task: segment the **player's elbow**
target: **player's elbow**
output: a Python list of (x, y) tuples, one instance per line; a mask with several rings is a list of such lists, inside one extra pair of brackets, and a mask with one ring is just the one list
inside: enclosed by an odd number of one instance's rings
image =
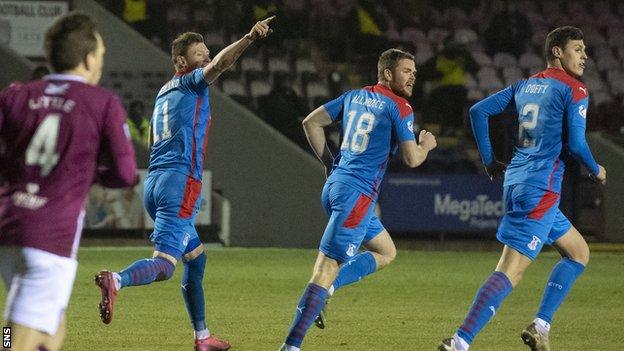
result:
[(568, 148), (571, 154), (577, 157), (581, 157), (585, 152), (587, 148), (587, 144), (585, 142), (577, 140), (571, 140), (568, 145)]
[(481, 111), (478, 103), (474, 105), (469, 109), (469, 115), (471, 120), (472, 120), (476, 119), (480, 114), (481, 116)]
[(415, 168), (419, 166), (424, 160), (425, 159), (416, 154), (411, 154), (407, 153), (403, 155), (403, 161), (405, 165), (411, 168)]

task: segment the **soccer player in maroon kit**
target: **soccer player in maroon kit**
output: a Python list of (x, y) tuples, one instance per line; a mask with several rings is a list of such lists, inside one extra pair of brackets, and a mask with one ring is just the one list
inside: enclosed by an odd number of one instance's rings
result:
[(36, 350), (40, 348), (52, 351), (60, 349), (64, 335), (64, 312), (67, 307), (77, 268), (76, 256), (82, 229), (85, 202), (90, 186), (95, 182), (108, 187), (124, 187), (134, 185), (137, 181), (135, 157), (125, 119), (126, 114), (117, 96), (112, 92), (96, 86), (101, 77), (105, 47), (95, 23), (89, 16), (79, 13), (71, 13), (58, 19), (45, 34), (45, 45), (47, 60), (54, 73), (34, 82), (13, 85), (0, 93), (0, 269), (4, 283), (9, 292), (3, 317), (12, 329), (12, 350)]

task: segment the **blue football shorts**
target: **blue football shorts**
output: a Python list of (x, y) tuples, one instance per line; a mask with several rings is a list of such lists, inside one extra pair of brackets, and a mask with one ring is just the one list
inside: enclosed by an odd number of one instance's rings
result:
[(144, 187), (144, 204), (147, 211), (154, 222), (154, 230), (150, 237), (155, 246), (155, 250), (172, 256), (179, 260), (182, 256), (198, 247), (201, 243), (194, 225), (195, 218), (201, 204), (201, 181), (175, 171), (154, 171), (149, 173), (145, 180)]
[(516, 184), (503, 187), (503, 197), (505, 212), (498, 229), (497, 238), (500, 242), (518, 251), (530, 259), (534, 261), (544, 244), (550, 245), (566, 233), (572, 226), (570, 222), (558, 207), (560, 200), (560, 195), (556, 193), (526, 184)]
[(327, 256), (341, 263), (345, 262), (358, 253), (361, 244), (370, 241), (384, 230), (382, 223), (375, 214), (375, 201), (369, 196), (342, 182), (325, 183), (321, 196), (321, 203), (328, 216), (329, 220), (321, 240), (319, 250)]

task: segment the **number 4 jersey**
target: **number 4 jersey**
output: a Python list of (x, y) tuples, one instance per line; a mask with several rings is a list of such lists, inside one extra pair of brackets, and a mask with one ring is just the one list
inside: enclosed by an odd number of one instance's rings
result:
[(487, 131), (487, 118), (500, 113), (510, 106), (516, 109), (518, 117), (518, 138), (513, 157), (506, 170), (504, 185), (527, 184), (554, 192), (560, 193), (564, 164), (560, 157), (564, 144), (568, 145), (568, 150), (576, 157), (594, 174), (598, 174), (598, 166), (587, 146), (585, 137), (586, 114), (588, 103), (588, 92), (584, 85), (561, 69), (549, 68), (527, 79), (521, 80), (501, 91), (479, 102), (470, 109), (471, 119), (475, 136), (484, 164), (488, 165), (494, 159)]
[[(81, 77), (68, 75), (48, 75), (46, 79), (25, 84), (15, 84), (0, 93), (0, 245), (30, 247), (67, 257), (75, 256), (82, 228), (85, 200), (91, 185), (95, 180), (107, 187), (122, 187), (136, 183), (136, 163), (128, 128), (125, 122), (126, 113), (115, 94), (102, 88), (86, 84)], [(98, 167), (98, 156), (105, 154), (110, 163), (103, 167)]]
[(342, 181), (375, 199), (389, 159), (396, 151), (399, 143), (415, 139), (413, 128), (413, 111), (407, 100), (395, 94), (386, 86), (379, 84), (347, 92), (336, 99), (327, 103), (323, 106), (333, 121), (341, 121), (342, 125), (340, 155), (327, 182)]

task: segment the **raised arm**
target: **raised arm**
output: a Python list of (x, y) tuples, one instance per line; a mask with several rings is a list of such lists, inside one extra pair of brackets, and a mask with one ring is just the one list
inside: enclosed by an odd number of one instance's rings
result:
[(204, 78), (207, 83), (211, 83), (218, 78), (221, 74), (235, 63), (240, 56), (254, 40), (267, 37), (273, 31), (269, 27), (269, 23), (274, 20), (276, 16), (274, 15), (261, 21), (257, 22), (245, 36), (221, 50), (207, 66), (203, 68)]
[(333, 156), (326, 142), (325, 132), (324, 128), (332, 123), (332, 119), (326, 110), (324, 106), (320, 106), (309, 114), (302, 122), (303, 128), (309, 143), (317, 157), (326, 168), (326, 175), (328, 175), (331, 170), (333, 163)]

